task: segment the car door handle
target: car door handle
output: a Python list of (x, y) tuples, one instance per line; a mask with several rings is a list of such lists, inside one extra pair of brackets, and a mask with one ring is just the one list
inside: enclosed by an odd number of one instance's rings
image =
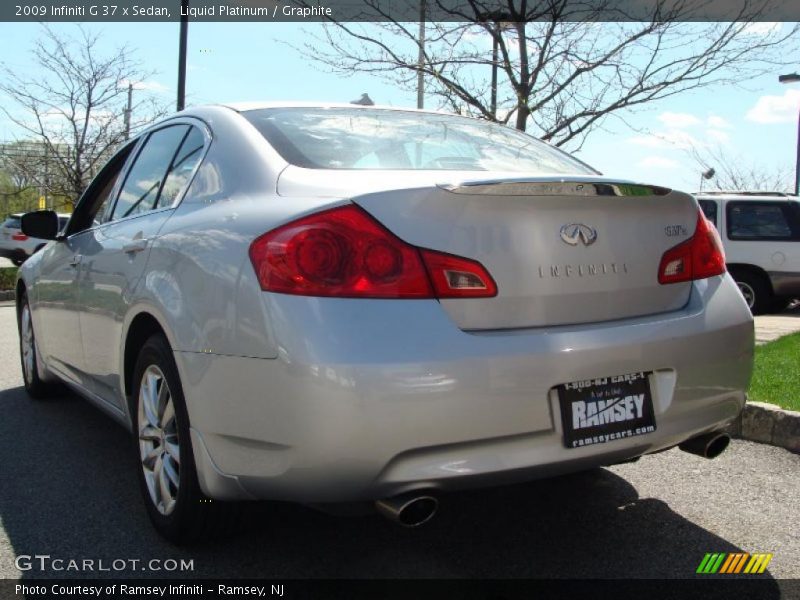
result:
[(146, 249), (148, 241), (147, 239), (138, 239), (124, 245), (123, 245), (122, 249), (124, 253), (129, 254), (134, 254), (142, 251)]
[(76, 254), (70, 259), (69, 264), (72, 267), (76, 267), (81, 263), (83, 256), (80, 254)]

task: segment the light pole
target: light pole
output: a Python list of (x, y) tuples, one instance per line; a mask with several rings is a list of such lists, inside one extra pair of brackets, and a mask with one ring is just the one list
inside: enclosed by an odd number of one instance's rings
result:
[(703, 188), (703, 184), (705, 180), (709, 180), (714, 177), (716, 173), (714, 168), (712, 167), (702, 173), (701, 175), (699, 191), (702, 192)]
[(177, 111), (182, 111), (185, 107), (186, 62), (188, 30), (188, 8), (189, 4), (188, 0), (181, 0), (181, 15), (180, 22), (179, 45), (178, 85), (177, 90)]
[[(799, 108), (798, 117), (798, 131), (796, 155), (795, 176), (795, 189), (794, 191), (795, 195), (800, 195), (800, 110)], [(781, 75), (778, 77), (780, 83), (795, 83), (800, 82), (800, 74), (794, 73)]]

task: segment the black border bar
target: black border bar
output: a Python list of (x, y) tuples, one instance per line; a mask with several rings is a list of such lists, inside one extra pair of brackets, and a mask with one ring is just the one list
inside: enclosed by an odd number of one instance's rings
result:
[[(317, 22), (329, 20), (353, 22), (420, 22), (420, 3), (424, 1), (425, 20), (439, 22), (462, 22), (476, 20), (476, 15), (503, 15), (504, 20), (532, 22), (553, 20), (603, 22), (619, 21), (634, 22), (664, 21), (697, 22), (719, 21), (726, 22), (787, 22), (800, 21), (800, 2), (795, 0), (366, 0), (189, 0), (189, 20), (216, 22)], [(4, 0), (0, 4), (0, 22), (176, 22), (186, 15), (181, 0)]]
[[(94, 598), (113, 599), (161, 599), (171, 600), (241, 598), (266, 598), (286, 600), (338, 599), (357, 600), (538, 600), (548, 598), (568, 599), (631, 598), (651, 600), (701, 598), (705, 600), (745, 598), (752, 600), (769, 600), (783, 598), (797, 598), (800, 594), (800, 580), (775, 580), (763, 575), (758, 577), (738, 576), (705, 576), (697, 579), (675, 580), (647, 580), (641, 579), (619, 580), (451, 580), (429, 579), (405, 580), (293, 580), (267, 579), (262, 580), (120, 579), (46, 579), (0, 580), (0, 600), (43, 598), (65, 600)], [(264, 590), (264, 596), (257, 595), (259, 588)]]

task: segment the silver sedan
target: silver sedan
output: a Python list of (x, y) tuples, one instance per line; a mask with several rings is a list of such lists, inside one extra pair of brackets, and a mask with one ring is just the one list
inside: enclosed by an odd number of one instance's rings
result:
[(196, 107), (166, 119), (123, 147), (89, 186), (62, 234), (55, 213), (44, 211), (23, 216), (24, 233), (52, 240), (20, 268), (17, 297), (24, 381), (30, 396), (43, 397), (65, 384), (131, 429), (145, 505), (157, 530), (176, 543), (225, 529), (242, 499), (280, 499), (330, 508), (370, 505), (403, 525), (416, 526), (434, 515), (438, 496), (448, 490), (538, 478), (636, 459), (675, 446), (711, 458), (724, 450), (729, 438), (719, 431), (741, 411), (752, 367), (753, 324), (749, 309), (729, 275), (716, 231), (703, 216), (692, 196), (669, 189), (604, 177), (590, 166), (525, 134), (486, 122), (446, 114), (370, 107), (262, 104)]

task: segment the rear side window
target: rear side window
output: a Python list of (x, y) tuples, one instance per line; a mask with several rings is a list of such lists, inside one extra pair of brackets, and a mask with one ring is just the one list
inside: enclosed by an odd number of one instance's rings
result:
[(707, 219), (717, 226), (717, 212), (718, 208), (716, 202), (712, 200), (699, 200), (698, 202), (702, 211)]
[(161, 193), (157, 202), (157, 208), (171, 206), (181, 192), (188, 183), (197, 165), (199, 164), (204, 146), (204, 135), (195, 127), (191, 127), (174, 158), (166, 177)]
[(6, 219), (3, 224), (3, 227), (19, 229), (21, 226), (21, 218), (19, 217), (11, 216)]
[(727, 235), (730, 240), (795, 240), (800, 239), (800, 226), (797, 207), (788, 202), (775, 203), (769, 202), (741, 202), (736, 201), (727, 203)]
[(175, 156), (188, 130), (188, 125), (175, 125), (160, 129), (150, 134), (145, 142), (127, 176), (119, 195), (111, 220), (118, 220), (154, 209), (165, 178)]

